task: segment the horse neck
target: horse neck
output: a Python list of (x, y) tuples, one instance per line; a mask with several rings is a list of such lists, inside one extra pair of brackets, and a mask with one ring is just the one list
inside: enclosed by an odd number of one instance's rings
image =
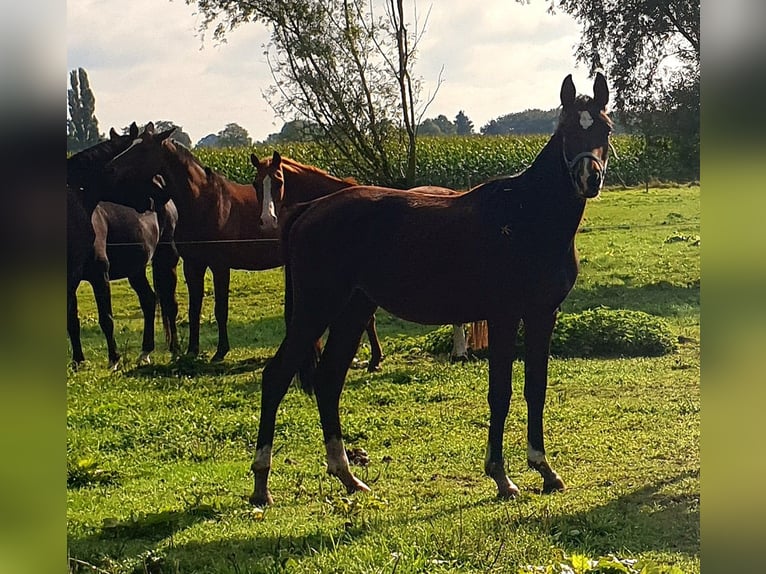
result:
[(163, 148), (163, 156), (166, 169), (163, 175), (168, 178), (168, 190), (180, 214), (186, 213), (190, 215), (195, 212), (194, 206), (212, 191), (208, 181), (206, 170), (194, 160), (190, 153), (188, 158), (179, 152)]
[(302, 202), (309, 201), (325, 196), (345, 188), (350, 187), (355, 184), (326, 174), (309, 170), (285, 169), (283, 172), (285, 180), (285, 194), (284, 205), (291, 205)]
[(75, 191), (82, 204), (89, 213), (93, 211), (101, 199), (100, 194), (101, 179), (103, 170), (106, 165), (114, 156), (118, 149), (111, 141), (106, 141), (75, 154), (67, 159), (67, 185)]
[(519, 187), (524, 196), (524, 209), (535, 213), (535, 218), (546, 221), (546, 233), (550, 242), (558, 245), (571, 244), (583, 215), (586, 201), (575, 194), (574, 185), (564, 161), (562, 135), (557, 132), (549, 140), (530, 166), (519, 177)]

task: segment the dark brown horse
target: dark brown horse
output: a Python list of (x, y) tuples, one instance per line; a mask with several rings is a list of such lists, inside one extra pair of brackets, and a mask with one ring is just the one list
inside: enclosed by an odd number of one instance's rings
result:
[(110, 162), (109, 169), (115, 185), (120, 189), (146, 189), (148, 183), (159, 178), (178, 209), (179, 219), (175, 232), (175, 241), (183, 262), (183, 269), (189, 292), (189, 335), (188, 354), (195, 356), (199, 353), (200, 319), (204, 290), (204, 276), (208, 268), (212, 270), (215, 296), (215, 313), (218, 329), (218, 346), (212, 361), (222, 361), (230, 348), (227, 329), (230, 269), (261, 270), (282, 266), (277, 223), (273, 203), (262, 204), (258, 201), (251, 185), (232, 182), (201, 164), (188, 149), (170, 139), (173, 129), (156, 134), (147, 130), (124, 152)]
[[(356, 186), (357, 182), (351, 178), (340, 179), (316, 167), (306, 165), (281, 155), (275, 151), (271, 158), (259, 160), (255, 154), (251, 154), (251, 163), (257, 169), (253, 183), (259, 202), (274, 202), (276, 219), (281, 222), (292, 207), (298, 204), (314, 200), (334, 192)], [(375, 328), (375, 316), (373, 315), (367, 332), (371, 348), (371, 357), (367, 367), (369, 371), (378, 370), (382, 357), (382, 351)], [(465, 331), (462, 325), (454, 325), (452, 357), (458, 360), (467, 360), (469, 347), (466, 338)], [(441, 195), (455, 195), (460, 193), (447, 188), (432, 186), (422, 186), (408, 190), (413, 193), (423, 193)], [(475, 334), (482, 331), (482, 324), (472, 324), (470, 328), (470, 338), (473, 343), (480, 338)], [(289, 317), (291, 301), (286, 300), (286, 321)], [(476, 344), (473, 349), (481, 348), (482, 344)]]
[[(175, 298), (177, 255), (172, 243), (177, 214), (174, 205), (154, 186), (149, 188), (154, 201), (141, 205), (135, 203), (140, 194), (132, 193), (121, 196), (105, 181), (103, 169), (107, 162), (124, 150), (139, 136), (135, 122), (124, 137), (111, 130), (110, 139), (68, 158), (67, 183), (67, 305), (68, 309), (67, 326), (71, 344), (73, 363), (78, 364), (85, 360), (81, 344), (76, 292), (82, 279), (91, 283), (97, 306), (100, 326), (106, 338), (110, 366), (115, 366), (120, 358), (115, 340), (109, 281), (126, 278), (138, 296), (144, 319), (142, 351), (138, 362), (145, 363), (154, 347), (154, 323), (156, 304), (159, 296), (167, 342), (172, 352), (177, 352), (176, 320), (177, 303)], [(151, 260), (153, 267), (154, 292), (147, 279), (146, 265)], [(116, 202), (128, 203), (130, 207)]]
[(527, 463), (542, 474), (544, 492), (565, 489), (565, 484), (546, 459), (543, 437), (543, 409), (546, 395), (549, 346), (558, 308), (573, 286), (579, 269), (574, 240), (587, 200), (600, 192), (606, 167), (611, 122), (605, 112), (609, 95), (605, 78), (599, 73), (594, 82), (594, 97), (577, 96), (571, 76), (565, 77), (560, 94), (562, 110), (556, 131), (530, 167), (519, 175), (494, 179), (458, 196), (429, 195), (376, 187), (358, 186), (296, 208), (283, 225), (287, 290), (292, 299), (292, 314), (285, 339), (263, 373), (262, 404), (256, 454), (252, 467), (255, 480), (251, 503), (261, 505), (271, 502), (268, 484), (277, 409), (295, 373), (299, 370), (314, 341), (329, 327), (328, 339), (313, 378), (330, 474), (337, 476), (350, 492), (370, 489), (352, 474), (342, 439), (338, 407), (344, 379), (363, 332), (378, 305), (406, 320), (427, 324), (464, 323), (487, 319), (489, 332), (489, 393), (490, 421), (485, 473), (495, 480), (500, 497), (515, 497), (520, 491), (506, 474), (503, 455), (504, 426), (510, 403), (513, 348), (521, 321), (525, 329), (525, 396), (528, 410)]

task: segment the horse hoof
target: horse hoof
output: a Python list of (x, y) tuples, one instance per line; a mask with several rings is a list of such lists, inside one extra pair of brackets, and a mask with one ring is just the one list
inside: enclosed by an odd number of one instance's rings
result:
[(139, 366), (143, 366), (150, 365), (151, 363), (151, 359), (149, 353), (142, 353), (139, 357), (137, 361), (137, 365)]
[(225, 357), (225, 353), (222, 354), (217, 352), (216, 353), (211, 359), (210, 362), (213, 363), (218, 363), (223, 362)]
[(558, 476), (548, 481), (544, 481), (543, 490), (543, 494), (548, 494), (556, 492), (561, 492), (566, 490), (566, 486), (562, 479)]
[(508, 479), (506, 484), (498, 485), (498, 498), (503, 499), (514, 499), (520, 495), (520, 489), (513, 482)]
[(452, 356), (450, 360), (453, 363), (459, 363), (464, 364), (469, 362), (469, 357), (466, 355), (455, 355), (457, 356)]
[(372, 490), (366, 484), (358, 479), (352, 475), (349, 480), (343, 481), (348, 493), (351, 494), (357, 492), (369, 492)]
[(120, 357), (115, 358), (117, 359), (110, 360), (109, 365), (109, 367), (108, 367), (110, 371), (115, 372), (118, 370), (120, 363)]
[(273, 505), (273, 499), (268, 491), (264, 494), (266, 495), (254, 493), (249, 497), (249, 504), (253, 506), (263, 508), (263, 507)]
[(367, 372), (371, 373), (376, 372), (380, 372), (382, 369), (380, 365), (381, 364), (377, 364), (369, 363), (367, 367)]

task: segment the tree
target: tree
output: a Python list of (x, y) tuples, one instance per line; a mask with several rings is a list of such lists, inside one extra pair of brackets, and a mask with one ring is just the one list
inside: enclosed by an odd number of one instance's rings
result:
[(73, 152), (77, 152), (96, 144), (103, 139), (99, 133), (98, 122), (95, 115), (95, 97), (90, 87), (86, 70), (82, 68), (70, 71), (70, 82), (71, 88), (67, 90), (68, 102), (67, 133), (67, 150)]
[(547, 110), (533, 109), (529, 109), (522, 112), (507, 114), (492, 120), (480, 128), (481, 133), (487, 135), (528, 134), (552, 134), (558, 121), (559, 111), (556, 109)]
[(219, 138), (217, 134), (210, 133), (198, 141), (195, 147), (202, 148), (212, 148), (219, 147), (218, 144)]
[(217, 147), (247, 147), (252, 145), (252, 141), (246, 129), (235, 123), (228, 123), (226, 127), (217, 134)]
[(698, 174), (699, 129), (700, 33), (700, 0), (601, 0), (597, 2), (582, 2), (578, 0), (545, 0), (550, 3), (549, 11), (563, 10), (574, 17), (582, 26), (582, 36), (575, 52), (577, 58), (590, 66), (592, 72), (598, 69), (604, 69), (615, 94), (613, 106), (624, 123), (643, 132), (649, 137), (671, 137), (688, 148), (687, 152), (696, 157)]
[(424, 120), (418, 127), (418, 133), (422, 135), (456, 135), (456, 127), (445, 115), (440, 115), (437, 117)]
[[(265, 52), (274, 82), (265, 95), (278, 115), (307, 121), (319, 127), (321, 135), (316, 141), (340, 155), (356, 176), (371, 183), (408, 184), (414, 180), (417, 126), (427, 105), (419, 104), (420, 81), (411, 75), (419, 36), (417, 14), (415, 16), (414, 33), (410, 32), (404, 15), (403, 0), (386, 0), (383, 15), (376, 14), (373, 3), (366, 0), (285, 0), (277, 2), (214, 0), (185, 0), (189, 4), (195, 4), (202, 17), (202, 32), (214, 28), (214, 39), (223, 40), (228, 32), (237, 26), (256, 19), (269, 27), (272, 36)], [(404, 150), (404, 157), (391, 157), (397, 141)]]
[(266, 144), (275, 144), (289, 142), (309, 141), (321, 135), (321, 129), (315, 124), (302, 120), (293, 120), (284, 123), (282, 128), (279, 133), (270, 134), (266, 140)]
[(464, 112), (463, 110), (460, 110), (455, 118), (455, 126), (457, 135), (470, 135), (474, 133), (474, 127), (473, 123)]

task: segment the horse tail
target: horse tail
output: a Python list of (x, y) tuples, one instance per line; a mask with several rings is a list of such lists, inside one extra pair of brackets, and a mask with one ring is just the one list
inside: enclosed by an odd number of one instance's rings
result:
[[(289, 261), (289, 235), (291, 227), (298, 217), (308, 209), (311, 203), (301, 203), (290, 208), (282, 220), (281, 233), (281, 240), (282, 258), (284, 262), (285, 288), (284, 308), (285, 314), (286, 329), (289, 330), (292, 317), (293, 301), (293, 289), (291, 267)], [(312, 349), (300, 366), (297, 375), (297, 379), (303, 391), (309, 395), (313, 394), (314, 386), (314, 376), (321, 353), (321, 341), (317, 340), (313, 345)]]
[(488, 339), (488, 329), (486, 320), (481, 320), (483, 321), (472, 322), (468, 328), (467, 342), (470, 349), (474, 351), (479, 351), (488, 348), (489, 344)]

